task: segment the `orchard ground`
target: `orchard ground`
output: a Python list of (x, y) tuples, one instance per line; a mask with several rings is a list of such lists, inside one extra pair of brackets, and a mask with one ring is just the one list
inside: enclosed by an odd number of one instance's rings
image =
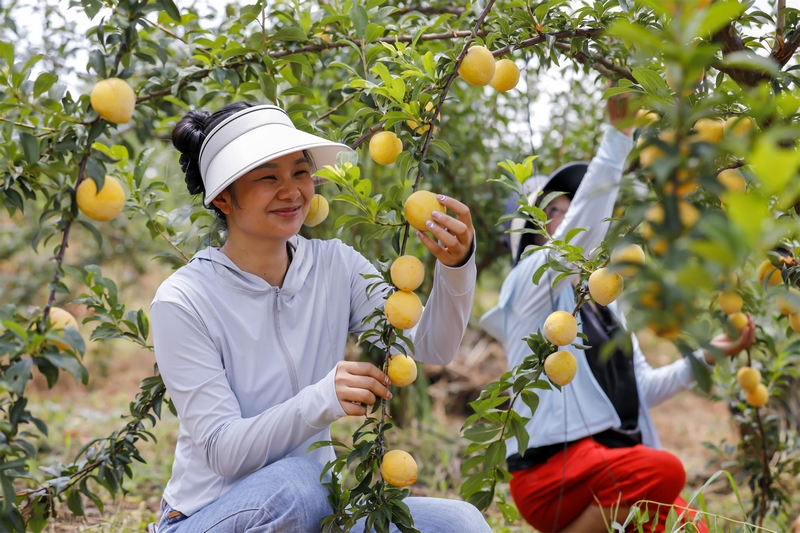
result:
[[(470, 327), (455, 361), (446, 367), (426, 366), (425, 371), (432, 384), (427, 388), (433, 402), (431, 419), (392, 433), (392, 445), (410, 451), (419, 464), (419, 479), (411, 488), (412, 494), (457, 498), (461, 481), (460, 466), (467, 441), (458, 437), (465, 414), (454, 409), (475, 397), (482, 386), (507, 369), (502, 347), (479, 330), (476, 320), (484, 306), (496, 299), (496, 291), (487, 287), (479, 289)], [(140, 381), (151, 374), (154, 360), (151, 352), (133, 349), (130, 343), (117, 341), (108, 343), (90, 343), (85, 360), (92, 377), (88, 387), (80, 386), (68, 377), (59, 381), (55, 389), (49, 391), (40, 375), (35, 381), (31, 395), (33, 414), (44, 419), (50, 428), (50, 436), (42, 440), (39, 466), (72, 459), (80, 446), (92, 438), (107, 436), (124, 423), (120, 416), (127, 412), (128, 403), (139, 389)], [(126, 480), (127, 496), (111, 500), (103, 493), (106, 503), (105, 512), (87, 506), (87, 519), (73, 519), (63, 504), (60, 517), (48, 532), (141, 532), (148, 522), (156, 520), (161, 492), (170, 474), (174, 447), (178, 432), (178, 420), (164, 408), (164, 417), (154, 430), (159, 442), (143, 444), (140, 451), (148, 464), (134, 464), (134, 480)], [(726, 405), (687, 390), (651, 411), (665, 448), (679, 457), (686, 468), (688, 481), (685, 496), (701, 486), (719, 467), (711, 452), (702, 446), (702, 441), (735, 443), (739, 437)], [(170, 273), (169, 268), (154, 265), (151, 271), (125, 289), (131, 305), (146, 308), (159, 283)], [(710, 511), (734, 518), (741, 515), (730, 487), (726, 481), (716, 483), (704, 491)], [(638, 334), (645, 354), (653, 366), (665, 365), (680, 356), (673, 347), (645, 332)], [(495, 506), (487, 513), (494, 532), (534, 531), (521, 520), (508, 526)], [(347, 418), (333, 426), (334, 439), (348, 440), (356, 426), (356, 419)], [(67, 307), (81, 321), (84, 312), (78, 307)], [(359, 351), (353, 346), (347, 357), (355, 357)], [(81, 326), (84, 337), (88, 337), (89, 326)], [(748, 489), (741, 487), (743, 499)]]

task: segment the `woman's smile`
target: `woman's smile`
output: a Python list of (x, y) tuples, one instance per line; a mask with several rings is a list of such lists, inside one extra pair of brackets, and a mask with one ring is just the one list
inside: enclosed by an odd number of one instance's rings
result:
[(286, 218), (292, 218), (296, 216), (301, 213), (302, 205), (298, 205), (294, 206), (284, 207), (272, 210), (271, 212), (281, 217)]

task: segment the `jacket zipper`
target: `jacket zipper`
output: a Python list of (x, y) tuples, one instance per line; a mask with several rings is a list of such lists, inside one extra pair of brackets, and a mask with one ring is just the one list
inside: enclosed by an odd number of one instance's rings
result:
[(274, 326), (284, 359), (289, 373), (293, 396), (297, 395), (299, 391), (297, 380), (296, 370), (288, 350), (283, 339), (281, 332), (279, 320), (281, 307), (280, 302), (280, 288), (276, 287), (276, 313)]

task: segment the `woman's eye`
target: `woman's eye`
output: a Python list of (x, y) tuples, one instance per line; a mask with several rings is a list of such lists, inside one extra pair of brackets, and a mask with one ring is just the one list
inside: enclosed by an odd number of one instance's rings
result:
[(298, 177), (302, 177), (311, 173), (307, 170), (303, 170), (295, 173), (295, 176)]
[(260, 180), (258, 181), (263, 180), (274, 180), (276, 179), (275, 176), (269, 175), (268, 176), (264, 176), (258, 179)]

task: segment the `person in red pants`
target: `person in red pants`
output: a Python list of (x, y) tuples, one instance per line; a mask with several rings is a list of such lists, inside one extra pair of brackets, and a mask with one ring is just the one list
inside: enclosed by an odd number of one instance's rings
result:
[[(579, 366), (574, 380), (561, 390), (536, 390), (540, 400), (535, 415), (520, 401), (513, 407), (522, 417), (531, 418), (526, 427), (529, 438), (528, 449), (520, 450), (515, 439), (508, 441), (507, 462), (513, 477), (510, 483), (511, 494), (522, 516), (540, 532), (606, 532), (611, 519), (623, 522), (630, 508), (639, 502), (650, 516), (644, 531), (662, 532), (671, 505), (679, 516), (687, 504), (679, 496), (686, 480), (683, 466), (675, 456), (663, 450), (648, 410), (694, 384), (691, 362), (687, 357), (657, 369), (648, 364), (634, 335), (630, 335), (633, 356), (612, 344), (609, 358), (599, 357), (605, 346), (626, 328), (625, 316), (614, 302), (607, 307), (592, 302), (583, 306), (578, 317), (579, 331), (587, 335), (589, 349), (584, 351), (568, 346), (559, 349), (572, 351)], [(542, 206), (548, 218), (547, 233), (561, 240), (574, 228), (586, 228), (569, 241), (589, 254), (603, 242), (614, 207), (626, 158), (632, 147), (631, 129), (615, 128), (627, 117), (627, 107), (612, 99), (608, 105), (609, 126), (591, 164), (571, 163), (558, 169), (549, 177), (530, 177), (529, 203), (556, 191), (567, 193)], [(498, 305), (481, 318), (482, 328), (508, 345), (506, 353), (510, 368), (519, 365), (530, 352), (524, 337), (542, 328), (546, 318), (554, 311), (573, 312), (575, 275), (552, 284), (558, 274), (549, 269), (536, 285), (531, 281), (535, 272), (548, 261), (550, 251), (542, 248), (521, 259), (522, 252), (529, 244), (543, 245), (542, 235), (512, 231), (507, 240), (515, 266), (504, 281)], [(731, 356), (752, 345), (756, 331), (751, 320), (736, 340), (722, 333), (710, 342), (718, 352)], [(713, 365), (714, 357), (700, 349), (692, 355), (703, 364)], [(509, 223), (513, 229), (522, 229), (527, 222), (519, 218)], [(514, 198), (507, 205), (508, 213), (515, 209)], [(656, 514), (659, 518), (657, 526), (652, 525)]]

